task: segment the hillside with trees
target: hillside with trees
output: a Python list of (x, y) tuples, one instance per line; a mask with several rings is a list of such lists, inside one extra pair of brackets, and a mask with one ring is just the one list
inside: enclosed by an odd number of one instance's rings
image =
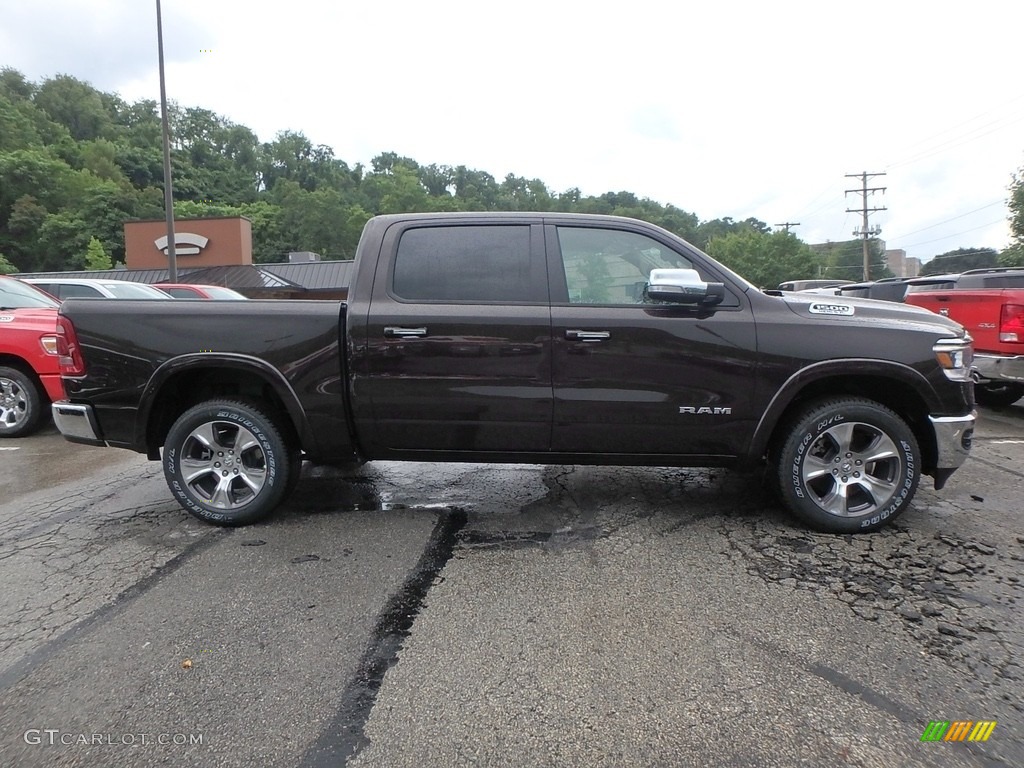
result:
[[(255, 262), (283, 261), (289, 251), (315, 251), (327, 259), (351, 259), (365, 221), (374, 214), (407, 212), (531, 210), (609, 214), (640, 218), (664, 227), (705, 250), (758, 285), (770, 287), (785, 279), (815, 278), (823, 273), (853, 272), (861, 257), (832, 254), (824, 261), (793, 234), (772, 231), (756, 218), (700, 220), (696, 214), (622, 191), (584, 197), (577, 187), (555, 193), (543, 181), (509, 174), (500, 181), (489, 173), (464, 166), (426, 165), (389, 151), (374, 157), (369, 168), (336, 158), (330, 146), (315, 144), (301, 132), (281, 131), (270, 142), (261, 142), (254, 132), (209, 110), (172, 104), (169, 109), (174, 206), (176, 218), (243, 215), (252, 221)], [(129, 102), (68, 75), (59, 75), (35, 84), (10, 67), (0, 70), (0, 273), (93, 269), (124, 262), (123, 221), (163, 218), (163, 163), (161, 122), (156, 101)]]

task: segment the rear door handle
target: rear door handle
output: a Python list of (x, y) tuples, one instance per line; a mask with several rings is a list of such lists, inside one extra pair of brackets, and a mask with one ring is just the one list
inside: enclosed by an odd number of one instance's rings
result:
[(565, 330), (565, 336), (567, 340), (586, 342), (597, 342), (609, 340), (611, 335), (609, 331), (593, 331), (574, 329)]
[(384, 328), (384, 336), (388, 338), (406, 338), (427, 337), (427, 327), (410, 328), (389, 326)]

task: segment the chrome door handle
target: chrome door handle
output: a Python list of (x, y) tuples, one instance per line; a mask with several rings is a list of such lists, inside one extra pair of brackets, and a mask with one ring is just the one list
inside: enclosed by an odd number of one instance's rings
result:
[(389, 326), (384, 328), (384, 336), (388, 338), (406, 338), (427, 337), (427, 327), (410, 328)]
[(575, 329), (565, 330), (565, 336), (567, 340), (586, 342), (595, 342), (610, 340), (611, 333), (607, 331), (591, 331)]

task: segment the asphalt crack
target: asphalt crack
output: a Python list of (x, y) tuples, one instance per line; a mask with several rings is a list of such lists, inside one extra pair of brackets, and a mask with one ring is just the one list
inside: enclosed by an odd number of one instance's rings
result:
[(342, 693), (337, 713), (316, 742), (309, 748), (300, 764), (301, 768), (338, 768), (370, 744), (365, 729), (387, 671), (398, 662), (398, 656), (430, 589), (454, 553), (461, 529), (466, 525), (467, 515), (462, 509), (454, 508), (441, 514), (422, 555), (397, 592), (390, 597), (379, 615), (369, 644), (361, 658), (355, 675)]

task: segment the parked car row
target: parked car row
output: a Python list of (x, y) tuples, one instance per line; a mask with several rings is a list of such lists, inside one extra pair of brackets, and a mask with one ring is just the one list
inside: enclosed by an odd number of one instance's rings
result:
[(64, 397), (59, 368), (63, 339), (58, 330), (57, 316), (61, 301), (70, 298), (123, 299), (201, 299), (232, 300), (247, 299), (241, 294), (220, 286), (180, 284), (159, 284), (155, 286), (115, 279), (59, 278), (22, 278), (0, 276), (0, 438), (25, 436), (35, 431), (48, 421), (50, 414), (50, 403)]
[[(995, 407), (1009, 405), (1024, 397), (1024, 268), (989, 268), (971, 270), (962, 273), (936, 275), (913, 278), (890, 278), (876, 281), (807, 288), (802, 292), (848, 297), (852, 296), (902, 302), (921, 307), (950, 318), (963, 325), (975, 340), (974, 369), (976, 402)], [(791, 281), (779, 285), (779, 291), (790, 290), (802, 281)]]
[(231, 300), (245, 300), (246, 296), (223, 286), (161, 283), (150, 285), (123, 280), (111, 279), (67, 278), (21, 278), (24, 282), (32, 284), (61, 301), (68, 298), (158, 299), (177, 298)]

